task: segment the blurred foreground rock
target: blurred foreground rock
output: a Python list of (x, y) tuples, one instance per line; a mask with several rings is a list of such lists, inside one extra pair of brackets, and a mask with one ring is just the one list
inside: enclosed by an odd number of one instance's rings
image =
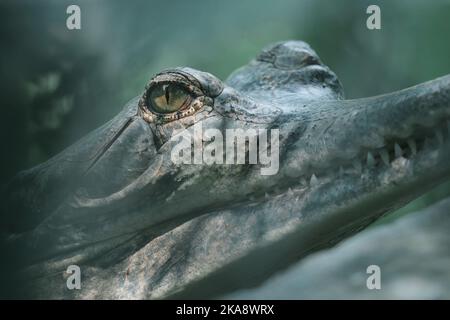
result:
[[(224, 297), (228, 299), (391, 299), (450, 299), (450, 199), (446, 199), (432, 206), (398, 220), (391, 224), (380, 226), (366, 231), (340, 244), (334, 248), (314, 254), (269, 279), (262, 285), (253, 289), (239, 291)], [(367, 278), (371, 275), (365, 272), (369, 265), (378, 265), (381, 270), (381, 290), (369, 290), (366, 285)]]

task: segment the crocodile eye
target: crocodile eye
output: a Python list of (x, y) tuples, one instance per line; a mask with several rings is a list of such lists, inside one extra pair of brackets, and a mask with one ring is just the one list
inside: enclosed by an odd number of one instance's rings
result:
[(139, 108), (139, 113), (145, 121), (159, 125), (164, 124), (194, 115), (198, 111), (206, 106), (213, 107), (214, 99), (208, 95), (210, 87), (205, 86), (208, 90), (205, 92), (200, 82), (189, 73), (185, 72), (180, 68), (175, 70), (168, 70), (154, 76), (146, 86), (144, 92), (138, 102)]
[(176, 112), (190, 105), (192, 98), (191, 94), (179, 85), (172, 83), (161, 83), (161, 84), (154, 86), (149, 94), (148, 99), (149, 99), (148, 104), (154, 112), (161, 113), (171, 113)]

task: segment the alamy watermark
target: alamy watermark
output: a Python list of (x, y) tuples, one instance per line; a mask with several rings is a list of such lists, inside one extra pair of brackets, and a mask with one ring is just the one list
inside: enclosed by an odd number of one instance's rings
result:
[[(208, 165), (217, 164), (235, 164), (239, 165), (248, 164), (261, 164), (260, 175), (273, 175), (277, 173), (279, 169), (279, 129), (255, 129), (251, 128), (247, 129), (225, 129), (225, 138), (220, 130), (213, 128), (203, 129), (201, 121), (193, 126), (193, 132), (186, 130), (172, 136), (171, 140), (177, 142), (171, 152), (171, 160), (176, 164), (204, 164)], [(270, 143), (268, 140), (270, 134)]]
[[(77, 5), (69, 5), (66, 10), (66, 13), (69, 15), (66, 20), (66, 27), (70, 30), (81, 30), (81, 8)], [(366, 12), (369, 16), (366, 21), (366, 27), (370, 30), (381, 30), (381, 8), (377, 5), (369, 5), (366, 10)]]
[(375, 290), (373, 289), (380, 290), (381, 288), (381, 268), (377, 265), (369, 265), (366, 270), (366, 273), (371, 275), (367, 278), (366, 283), (366, 285), (369, 290)]
[(381, 10), (379, 6), (377, 5), (371, 5), (367, 7), (366, 12), (368, 14), (370, 14), (366, 21), (366, 25), (369, 30), (377, 30), (381, 29)]
[(72, 30), (80, 30), (81, 28), (81, 10), (79, 6), (77, 5), (71, 5), (67, 7), (66, 12), (69, 15), (66, 20), (66, 25), (67, 29)]
[(66, 281), (66, 285), (67, 289), (72, 290), (76, 289), (79, 290), (81, 289), (81, 270), (79, 266), (77, 265), (71, 265), (66, 269), (66, 273), (69, 274)]

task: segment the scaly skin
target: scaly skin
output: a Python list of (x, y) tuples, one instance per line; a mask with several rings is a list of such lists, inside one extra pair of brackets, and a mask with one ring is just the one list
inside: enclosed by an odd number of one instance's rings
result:
[[(165, 71), (152, 80), (142, 96), (131, 100), (116, 117), (75, 144), (41, 165), (19, 173), (5, 188), (2, 220), (3, 232), (2, 251), (6, 258), (2, 275), (7, 274), (9, 295), (56, 298), (162, 298), (177, 292), (208, 297), (259, 282), (276, 270), (318, 249), (329, 246), (360, 230), (390, 210), (400, 207), (449, 177), (450, 75), (387, 95), (355, 100), (344, 100), (343, 90), (335, 74), (320, 61), (316, 53), (305, 42), (289, 41), (268, 46), (250, 63), (234, 72), (224, 83), (211, 74), (188, 68), (178, 68)], [(261, 165), (237, 165), (215, 164), (179, 165), (171, 161), (171, 152), (176, 144), (174, 135), (193, 130), (196, 124), (206, 129), (218, 129), (226, 136), (225, 129), (279, 129), (279, 169), (275, 175), (261, 175)], [(156, 84), (167, 79), (183, 86), (197, 97), (193, 109), (176, 120), (160, 117), (149, 109), (147, 99)], [(70, 291), (66, 287), (64, 270), (71, 264), (80, 265), (82, 272), (82, 289)], [(196, 142), (207, 146), (210, 142), (204, 137)]]

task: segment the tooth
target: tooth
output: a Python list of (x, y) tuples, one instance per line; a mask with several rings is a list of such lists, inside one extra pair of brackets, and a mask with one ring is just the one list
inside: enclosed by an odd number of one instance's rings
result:
[(414, 156), (417, 152), (417, 148), (415, 140), (414, 140), (410, 138), (410, 139), (407, 140), (407, 143), (410, 149), (411, 149), (411, 152)]
[(265, 199), (269, 199), (270, 198), (268, 193), (265, 193)]
[(362, 171), (362, 167), (361, 163), (359, 159), (357, 159), (353, 161), (353, 165), (355, 169), (357, 172), (358, 173), (360, 174)]
[(395, 159), (396, 158), (400, 158), (402, 155), (402, 150), (400, 146), (399, 147), (398, 143), (395, 143), (394, 148)]
[(369, 167), (373, 167), (375, 164), (375, 160), (371, 152), (369, 151), (367, 155), (367, 166)]
[(385, 149), (381, 149), (379, 152), (380, 156), (382, 160), (385, 165), (389, 165), (389, 154), (387, 150)]
[(288, 188), (288, 195), (292, 196), (293, 194), (293, 190), (290, 188)]
[(318, 180), (316, 176), (314, 175), (316, 174), (312, 174), (310, 181), (310, 185), (313, 186), (317, 185), (318, 184)]
[(443, 135), (441, 131), (442, 130), (436, 129), (435, 131), (435, 135), (439, 144), (439, 145), (443, 144)]

